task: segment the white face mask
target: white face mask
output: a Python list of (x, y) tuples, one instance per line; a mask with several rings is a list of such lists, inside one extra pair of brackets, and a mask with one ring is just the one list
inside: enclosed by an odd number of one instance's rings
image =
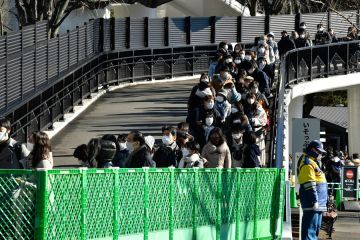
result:
[(305, 31), (306, 27), (305, 25), (303, 26), (298, 27), (301, 29), (304, 29)]
[(232, 63), (232, 58), (227, 58), (226, 61), (226, 63)]
[(125, 143), (119, 143), (120, 149), (120, 151), (127, 149), (127, 142), (123, 142)]
[(171, 145), (173, 141), (172, 140), (170, 137), (171, 136), (166, 136), (166, 135), (162, 137), (162, 140), (163, 144), (167, 145), (167, 146)]
[(216, 101), (221, 103), (224, 102), (224, 97), (219, 95), (220, 96), (216, 96)]
[(208, 109), (213, 109), (214, 105), (214, 102), (212, 101), (205, 103), (205, 108)]
[(262, 45), (264, 42), (264, 40), (259, 40), (258, 43), (258, 45)]
[(238, 108), (234, 107), (231, 108), (231, 113), (233, 114), (239, 112)]
[(182, 151), (182, 155), (183, 157), (187, 157), (190, 153), (190, 151), (186, 148), (184, 148), (180, 151)]
[(31, 153), (32, 151), (34, 146), (35, 145), (29, 142), (26, 143), (26, 147)]
[(209, 83), (209, 78), (203, 78), (202, 77), (201, 82)]
[(239, 119), (235, 119), (237, 120), (233, 120), (233, 122), (234, 124), (239, 123), (241, 123), (241, 120)]
[(321, 32), (325, 29), (322, 27), (318, 29), (320, 30), (319, 31)]
[(0, 132), (0, 142), (3, 142), (8, 140), (8, 132), (4, 131), (6, 132)]
[(240, 133), (234, 133), (233, 132), (232, 137), (237, 140), (242, 138), (242, 134)]
[(240, 52), (240, 49), (235, 49), (235, 52), (238, 53)]
[(211, 126), (212, 125), (214, 120), (213, 121), (213, 117), (209, 117), (205, 119), (205, 123), (207, 126)]
[(228, 45), (225, 45), (224, 48), (226, 50), (228, 50)]
[(260, 49), (259, 47), (259, 53), (264, 54), (265, 52), (265, 48), (261, 47)]
[(273, 37), (269, 37), (268, 39), (270, 43), (271, 42), (274, 40)]
[(245, 59), (245, 54), (240, 54), (239, 56), (242, 60)]
[(129, 151), (130, 152), (134, 151), (134, 150), (133, 146), (131, 142), (126, 142), (126, 147)]
[(252, 99), (248, 99), (247, 102), (252, 105), (255, 103), (255, 100), (251, 98)]
[(239, 59), (235, 59), (234, 63), (235, 61), (235, 64), (240, 64), (241, 62), (241, 60)]
[(245, 55), (245, 60), (250, 61), (251, 61), (252, 58), (251, 55)]
[(305, 34), (301, 34), (300, 37), (300, 38), (304, 39), (305, 38)]

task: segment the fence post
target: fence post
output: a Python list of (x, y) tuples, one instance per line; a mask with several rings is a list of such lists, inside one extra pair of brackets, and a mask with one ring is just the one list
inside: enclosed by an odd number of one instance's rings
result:
[(193, 196), (193, 200), (192, 219), (192, 223), (193, 227), (192, 228), (193, 230), (192, 239), (195, 240), (197, 239), (197, 232), (198, 218), (198, 214), (199, 196), (199, 170), (198, 168), (194, 168), (194, 183)]
[(35, 172), (36, 180), (36, 193), (35, 216), (35, 239), (44, 240), (47, 238), (47, 220), (48, 200), (49, 196), (47, 183), (48, 179), (48, 173), (45, 169), (40, 169)]
[(217, 193), (216, 195), (217, 199), (217, 203), (216, 222), (216, 240), (220, 240), (221, 234), (221, 225), (222, 219), (221, 219), (222, 201), (222, 168), (217, 168)]
[(81, 191), (81, 210), (82, 212), (81, 217), (81, 239), (86, 240), (87, 238), (87, 168), (81, 168), (81, 182), (82, 186)]
[(186, 17), (185, 19), (185, 23), (186, 39), (186, 44), (189, 45), (191, 44), (191, 17)]
[(240, 232), (240, 213), (239, 209), (240, 201), (239, 202), (240, 197), (241, 175), (242, 173), (240, 168), (236, 168), (236, 208), (235, 209), (236, 213), (236, 221), (235, 236), (235, 240), (239, 240)]
[(175, 200), (174, 202), (175, 194), (175, 168), (173, 167), (169, 167), (170, 175), (170, 183), (169, 200), (170, 204), (169, 209), (169, 240), (173, 240), (174, 238), (174, 210)]
[(216, 16), (211, 16), (210, 18), (211, 34), (210, 42), (212, 43), (216, 43)]
[(237, 19), (237, 42), (242, 42), (242, 16), (238, 16)]
[(258, 169), (255, 170), (256, 176), (255, 194), (254, 211), (254, 220), (253, 235), (253, 239), (254, 239), (258, 238), (257, 233), (258, 222), (257, 215), (257, 210), (258, 200), (257, 202), (259, 195), (259, 177), (260, 173)]
[(144, 232), (144, 240), (148, 240), (149, 236), (149, 169), (148, 167), (144, 167), (143, 169), (144, 177), (144, 200), (143, 198), (144, 204), (144, 214), (143, 218), (144, 228), (143, 234)]
[(167, 46), (171, 45), (169, 44), (170, 40), (169, 42), (170, 37), (169, 24), (169, 17), (165, 17), (164, 20), (164, 24), (165, 28), (164, 26), (165, 34), (165, 41), (164, 45)]
[(119, 168), (115, 168), (113, 169), (114, 181), (114, 200), (113, 198), (114, 204), (114, 210), (113, 229), (113, 238), (114, 240), (118, 240), (119, 238), (119, 230), (120, 232), (119, 225), (119, 207), (120, 203), (119, 188), (120, 188), (119, 183), (120, 182), (119, 177)]

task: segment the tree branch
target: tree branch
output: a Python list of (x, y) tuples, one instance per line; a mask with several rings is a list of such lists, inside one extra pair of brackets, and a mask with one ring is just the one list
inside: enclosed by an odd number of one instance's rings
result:
[(324, 3), (322, 1), (314, 0), (310, 0), (311, 2), (320, 4), (325, 7), (329, 10), (335, 13), (344, 19), (354, 27), (358, 30), (356, 31), (360, 31), (359, 27), (351, 21), (344, 15), (340, 12), (330, 6), (328, 6)]

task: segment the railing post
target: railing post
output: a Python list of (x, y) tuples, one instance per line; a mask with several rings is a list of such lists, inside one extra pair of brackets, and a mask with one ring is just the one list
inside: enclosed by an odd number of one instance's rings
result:
[(35, 171), (36, 181), (36, 193), (35, 216), (35, 239), (43, 240), (47, 239), (47, 235), (48, 207), (48, 200), (49, 196), (48, 187), (47, 180), (48, 182), (48, 173), (47, 171), (43, 169), (38, 169), (40, 170)]
[(259, 197), (259, 183), (260, 173), (259, 169), (256, 169), (256, 179), (255, 192), (254, 215), (254, 223), (253, 234), (253, 238), (256, 239), (258, 238), (257, 234), (258, 230), (258, 219), (257, 212), (258, 214), (257, 207), (258, 201), (257, 201)]
[(240, 240), (239, 235), (240, 237), (240, 210), (239, 212), (240, 207), (240, 203), (239, 198), (240, 200), (240, 195), (241, 187), (240, 189), (241, 183), (241, 175), (242, 173), (240, 168), (236, 168), (236, 200), (237, 198), (236, 205), (236, 211), (235, 209), (236, 219), (235, 236), (235, 240)]

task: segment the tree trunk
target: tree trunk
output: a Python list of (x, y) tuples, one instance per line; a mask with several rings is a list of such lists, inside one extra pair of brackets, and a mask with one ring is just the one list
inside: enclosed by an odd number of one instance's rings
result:
[(256, 16), (258, 8), (258, 0), (249, 0), (248, 3), (248, 7), (250, 11), (250, 15), (252, 16)]

